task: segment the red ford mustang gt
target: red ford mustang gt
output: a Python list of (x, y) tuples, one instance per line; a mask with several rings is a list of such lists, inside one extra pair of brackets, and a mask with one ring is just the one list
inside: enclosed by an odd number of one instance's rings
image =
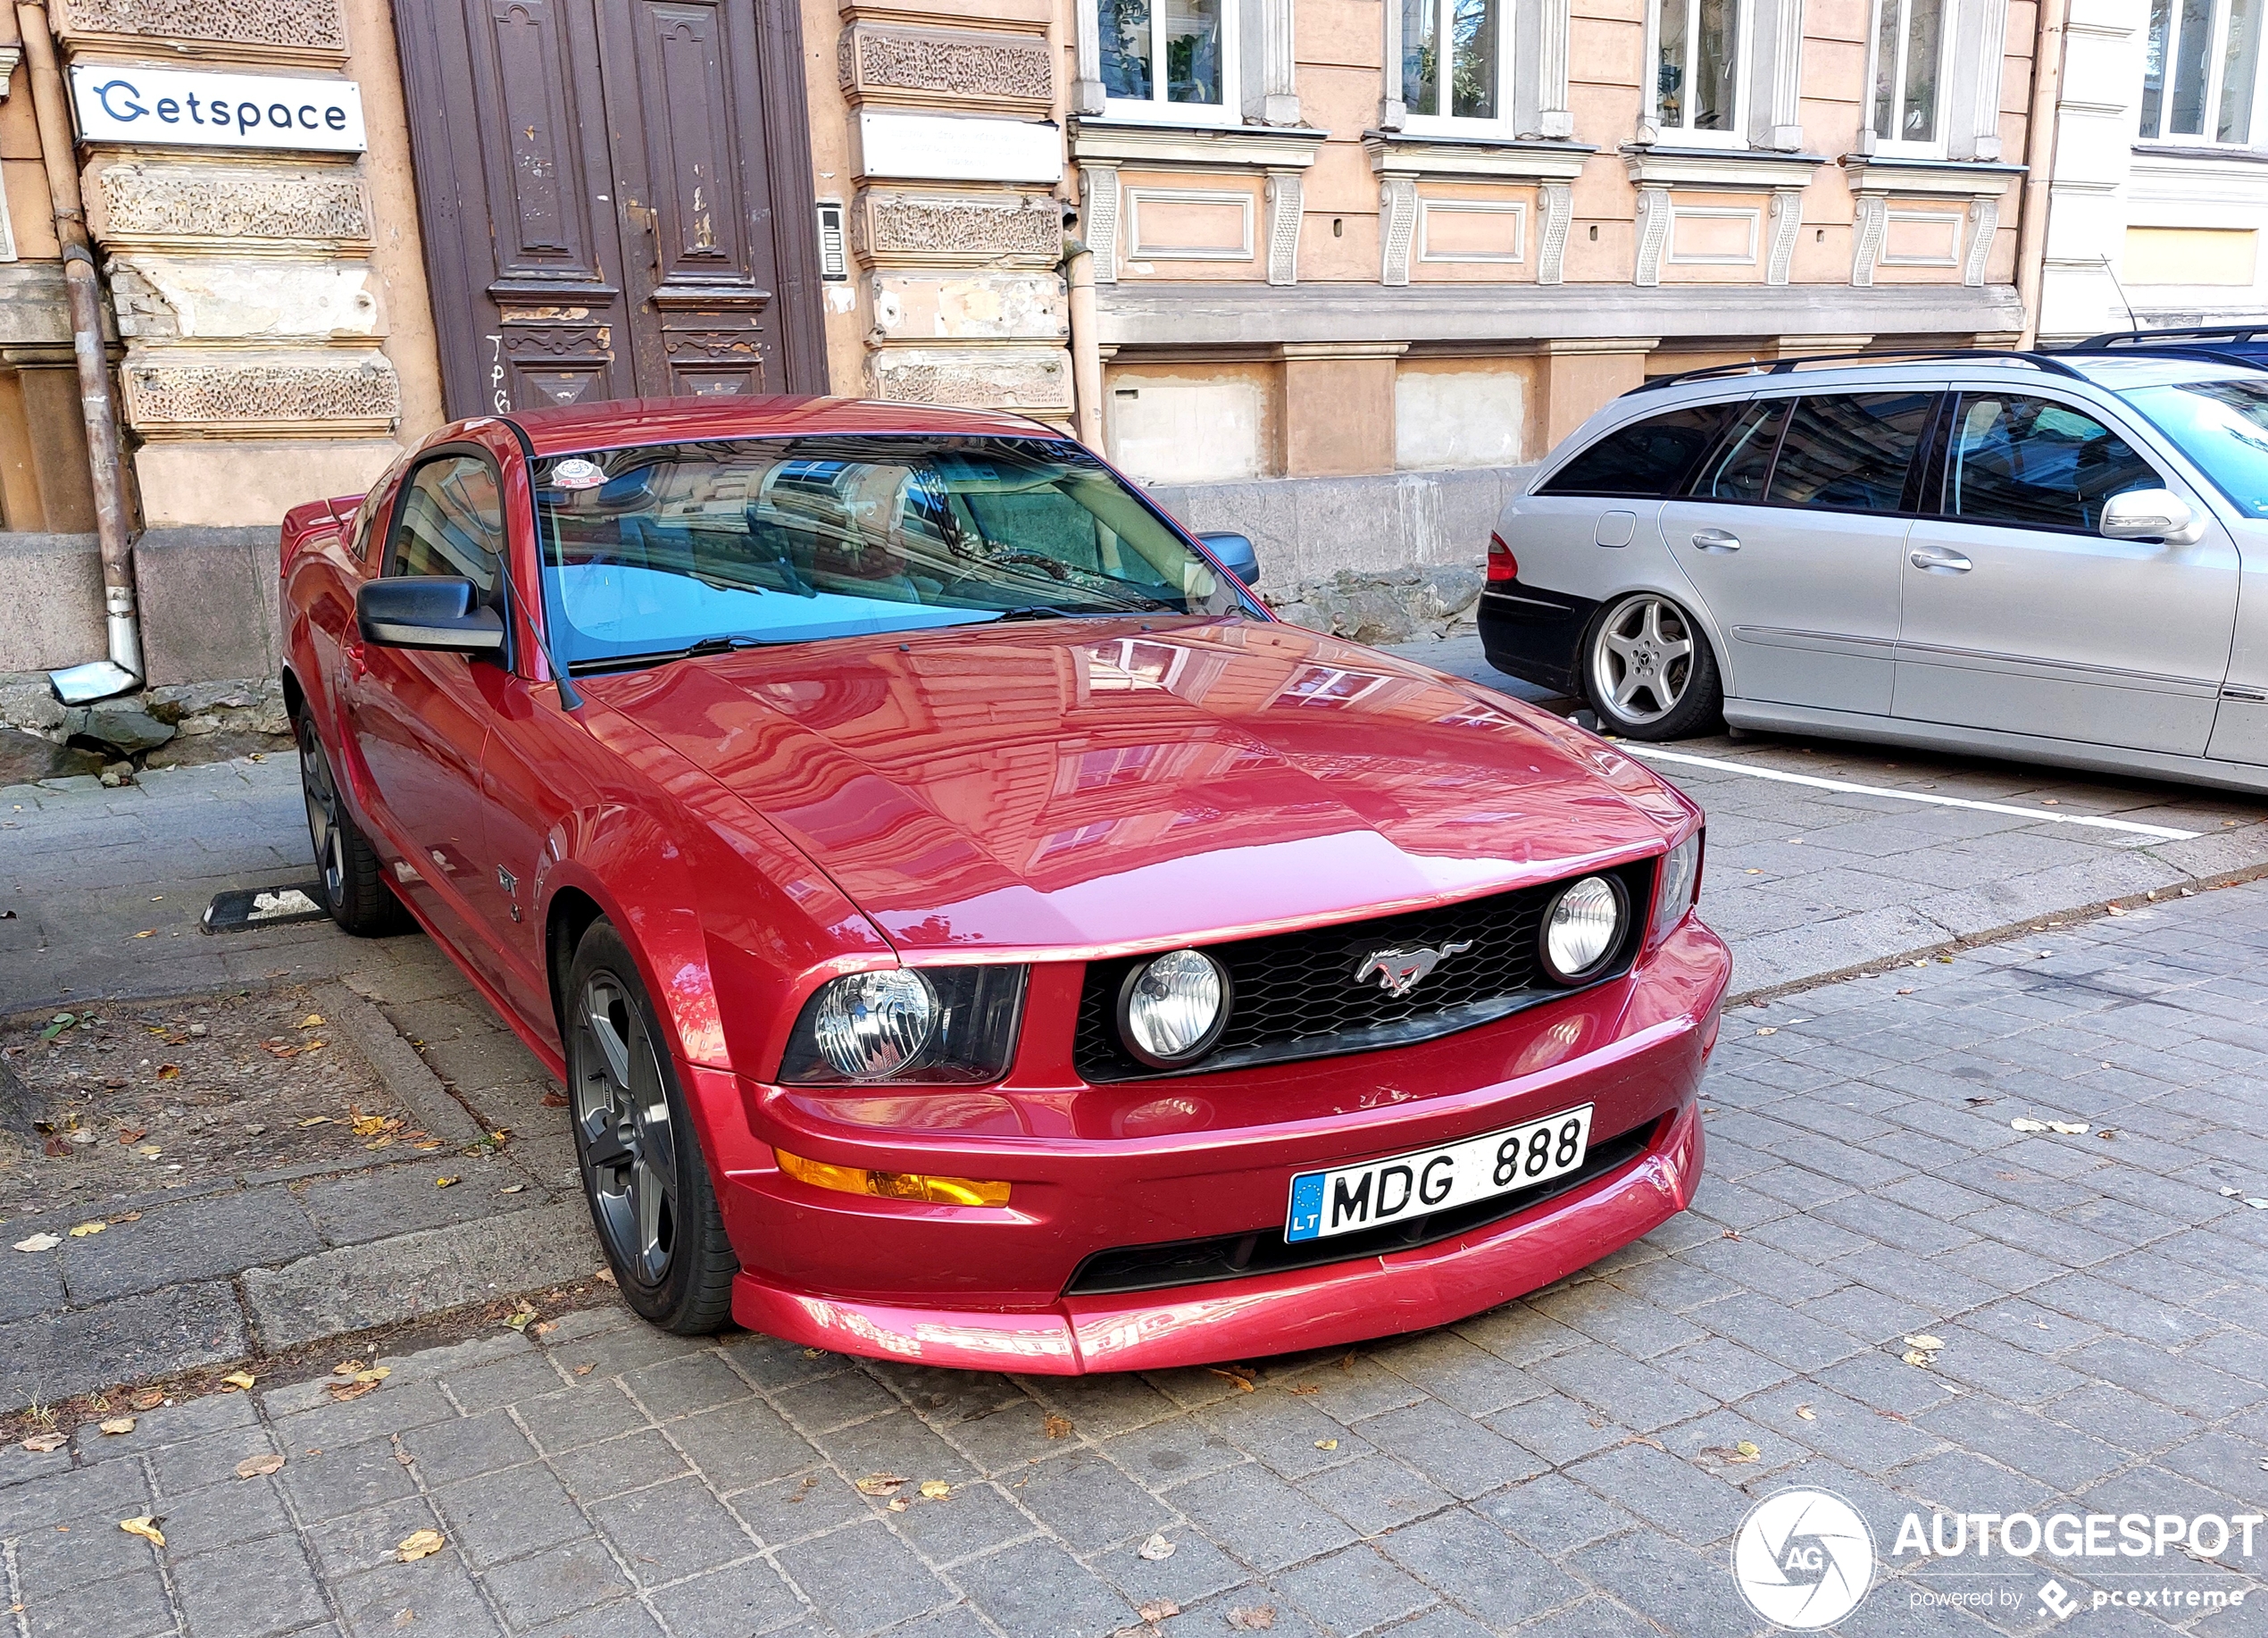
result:
[(1251, 565), (1202, 546), (1080, 446), (1020, 417), (823, 399), (608, 404), (461, 422), (429, 438), (365, 496), (296, 508), (283, 531), (286, 680), (328, 907), (357, 933), (416, 918), (567, 1087), (583, 1183), (621, 1290), (655, 1324), (688, 1333), (738, 1323), (823, 1349), (951, 1366), (1059, 1373), (1160, 1366), (1324, 1346), (1454, 1321), (1582, 1267), (1684, 1208), (1702, 1163), (1695, 1098), (1730, 970), (1725, 947), (1695, 918), (1702, 815), (1642, 767), (1560, 720), (1427, 669), (1275, 622), (1230, 570)]

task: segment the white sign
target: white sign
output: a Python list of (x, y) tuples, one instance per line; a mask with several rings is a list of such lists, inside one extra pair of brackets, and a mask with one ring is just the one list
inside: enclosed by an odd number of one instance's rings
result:
[(150, 146), (225, 146), (360, 153), (365, 148), (364, 126), (358, 86), (352, 80), (270, 75), (213, 73), (111, 63), (77, 63), (69, 71), (79, 135), (87, 140)]

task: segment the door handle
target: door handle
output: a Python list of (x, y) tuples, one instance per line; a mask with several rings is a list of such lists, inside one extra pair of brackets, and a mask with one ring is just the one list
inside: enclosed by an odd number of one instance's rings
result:
[(1918, 548), (1909, 553), (1909, 562), (1916, 568), (1928, 572), (1955, 573), (1966, 573), (1973, 565), (1968, 557), (1956, 553), (1929, 548)]
[(1741, 543), (1736, 536), (1721, 529), (1710, 528), (1696, 531), (1691, 537), (1691, 542), (1696, 548), (1705, 551), (1721, 552), (1732, 552), (1739, 550)]

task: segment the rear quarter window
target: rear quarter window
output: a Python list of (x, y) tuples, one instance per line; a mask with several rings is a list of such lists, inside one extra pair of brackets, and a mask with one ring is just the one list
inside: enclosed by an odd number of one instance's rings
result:
[(1714, 403), (1681, 407), (1624, 425), (1601, 436), (1565, 464), (1537, 489), (1539, 495), (1661, 497), (1673, 494), (1710, 446), (1729, 406)]

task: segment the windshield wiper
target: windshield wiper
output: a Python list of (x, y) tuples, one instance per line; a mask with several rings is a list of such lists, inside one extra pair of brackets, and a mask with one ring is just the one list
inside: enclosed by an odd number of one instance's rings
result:
[(1155, 599), (1145, 599), (1139, 603), (1122, 603), (1096, 607), (1071, 608), (1043, 604), (1029, 605), (1001, 612), (996, 618), (1001, 622), (1055, 618), (1093, 618), (1146, 612), (1176, 612), (1172, 605)]
[(782, 640), (738, 635), (707, 637), (681, 648), (629, 655), (606, 656), (571, 663), (570, 673), (592, 673), (640, 668), (687, 659), (728, 653), (746, 648), (774, 645)]

